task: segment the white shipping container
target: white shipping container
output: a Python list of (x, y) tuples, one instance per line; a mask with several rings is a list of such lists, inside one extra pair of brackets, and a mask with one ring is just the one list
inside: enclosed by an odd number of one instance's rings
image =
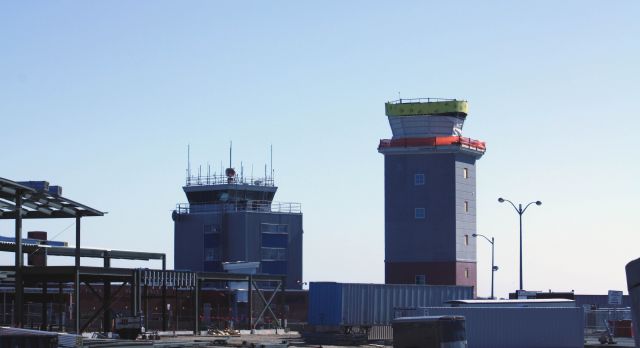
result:
[(466, 329), (468, 348), (528, 348), (532, 347), (541, 348), (580, 348), (584, 347), (584, 328), (583, 307), (548, 307), (544, 308), (536, 307), (513, 308), (505, 307), (432, 307), (424, 309), (424, 314), (430, 316), (451, 315), (464, 316), (466, 320)]

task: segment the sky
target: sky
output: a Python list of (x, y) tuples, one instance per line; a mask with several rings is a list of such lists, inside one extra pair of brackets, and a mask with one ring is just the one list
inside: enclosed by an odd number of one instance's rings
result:
[[(376, 151), (379, 139), (391, 137), (383, 103), (401, 97), (442, 97), (468, 100), (470, 109), (463, 135), (487, 142), (487, 152), (477, 164), (477, 232), (496, 239), (496, 295), (504, 296), (518, 287), (518, 217), (511, 207), (496, 201), (501, 196), (517, 202), (543, 201), (524, 213), (524, 288), (602, 294), (611, 289), (626, 291), (624, 264), (640, 256), (637, 220), (638, 181), (637, 138), (640, 61), (638, 1), (392, 1), (112, 1), (0, 2), (0, 130), (4, 150), (0, 160), (0, 176), (14, 180), (44, 180), (63, 187), (63, 195), (109, 213), (104, 217), (83, 219), (82, 245), (104, 248), (164, 252), (173, 266), (173, 225), (170, 211), (186, 200), (182, 189), (190, 144), (192, 166), (227, 163), (229, 142), (233, 140), (234, 166), (262, 172), (272, 146), (278, 202), (301, 202), (304, 215), (304, 281), (384, 282), (384, 233), (383, 156)], [(72, 220), (40, 220), (24, 222), (24, 230), (46, 230), (52, 239), (74, 242), (74, 229)], [(488, 296), (490, 285), (490, 244), (478, 240), (478, 294)], [(160, 267), (159, 263), (115, 261), (113, 266)], [(14, 222), (1, 220), (0, 235), (13, 236)], [(12, 265), (12, 254), (2, 253), (0, 263)], [(51, 263), (70, 264), (72, 259), (54, 259)], [(83, 264), (100, 264), (99, 260), (83, 260)]]

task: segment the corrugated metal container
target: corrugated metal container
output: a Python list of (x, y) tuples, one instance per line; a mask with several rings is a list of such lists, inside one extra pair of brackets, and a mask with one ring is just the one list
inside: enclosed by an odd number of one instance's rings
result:
[(83, 336), (79, 335), (68, 334), (60, 333), (58, 337), (58, 346), (61, 347), (70, 348), (83, 347)]
[(4, 348), (25, 347), (54, 348), (58, 346), (58, 338), (56, 333), (36, 330), (20, 329), (21, 328), (0, 327), (0, 347)]
[(554, 307), (542, 308), (536, 307), (516, 308), (494, 307), (433, 307), (424, 309), (425, 315), (453, 315), (465, 317), (468, 348), (494, 348), (543, 347), (565, 348), (584, 347), (584, 336), (583, 309), (579, 307)]
[(464, 299), (471, 299), (473, 295), (473, 287), (457, 286), (407, 285), (361, 284), (326, 282), (311, 282), (309, 290), (309, 308), (308, 321), (309, 325), (332, 326), (359, 326), (390, 325), (394, 315), (394, 309), (404, 307), (419, 307), (442, 306), (446, 301)]

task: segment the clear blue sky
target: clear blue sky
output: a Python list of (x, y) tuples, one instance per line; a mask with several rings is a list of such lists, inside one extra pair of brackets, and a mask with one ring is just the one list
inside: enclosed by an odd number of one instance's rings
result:
[[(83, 240), (89, 246), (166, 252), (173, 264), (173, 227), (170, 210), (186, 200), (180, 186), (184, 183), (187, 144), (191, 144), (193, 164), (228, 162), (228, 142), (234, 140), (234, 164), (260, 171), (269, 158), (269, 144), (273, 144), (278, 200), (301, 202), (304, 213), (304, 279), (383, 283), (383, 157), (375, 151), (379, 139), (391, 136), (384, 112), (384, 102), (398, 97), (450, 97), (467, 99), (471, 105), (464, 135), (487, 141), (488, 151), (478, 164), (478, 232), (496, 237), (497, 293), (503, 295), (517, 286), (517, 214), (495, 200), (501, 195), (516, 201), (543, 200), (543, 207), (534, 207), (525, 214), (525, 288), (596, 293), (625, 288), (624, 264), (640, 256), (637, 217), (638, 196), (638, 112), (640, 65), (638, 1), (424, 2), (323, 1), (319, 2), (165, 1), (47, 2), (0, 2), (0, 125), (4, 150), (0, 162), (0, 176), (16, 180), (45, 180), (63, 186), (65, 196), (109, 212), (105, 218), (85, 218)], [(44, 229), (59, 240), (73, 240), (72, 221), (27, 221), (24, 230)], [(488, 243), (478, 244), (479, 295), (488, 294), (490, 253)], [(0, 235), (13, 235), (13, 222), (0, 222)], [(0, 261), (10, 264), (12, 255), (4, 253)]]

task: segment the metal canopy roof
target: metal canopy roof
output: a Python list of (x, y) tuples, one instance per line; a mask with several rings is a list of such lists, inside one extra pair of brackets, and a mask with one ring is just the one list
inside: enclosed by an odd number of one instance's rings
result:
[(17, 218), (15, 202), (18, 195), (22, 195), (22, 219), (49, 218), (72, 218), (90, 216), (104, 216), (103, 212), (63, 197), (56, 195), (44, 190), (40, 191), (28, 186), (0, 177), (0, 219), (13, 219)]

